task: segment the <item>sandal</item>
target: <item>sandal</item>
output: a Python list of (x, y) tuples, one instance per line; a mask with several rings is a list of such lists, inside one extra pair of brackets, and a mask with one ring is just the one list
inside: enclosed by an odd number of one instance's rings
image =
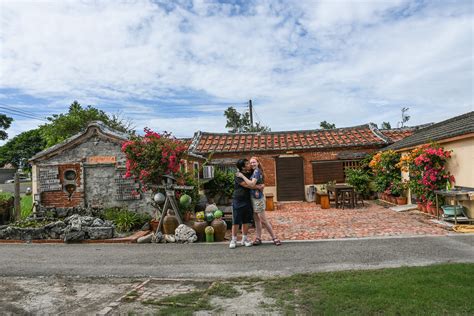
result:
[(280, 246), (282, 244), (280, 240), (276, 238), (275, 239), (274, 237), (273, 242), (276, 246)]
[(262, 240), (259, 238), (255, 238), (254, 242), (253, 240), (253, 245), (256, 246), (260, 245), (262, 244)]

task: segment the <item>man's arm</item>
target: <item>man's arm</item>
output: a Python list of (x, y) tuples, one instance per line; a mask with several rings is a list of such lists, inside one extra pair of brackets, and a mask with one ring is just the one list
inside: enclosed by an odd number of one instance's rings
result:
[(263, 191), (264, 187), (264, 184), (254, 185), (255, 184), (250, 184), (246, 183), (243, 179), (242, 181), (238, 183), (243, 187), (250, 189), (254, 189), (261, 190)]

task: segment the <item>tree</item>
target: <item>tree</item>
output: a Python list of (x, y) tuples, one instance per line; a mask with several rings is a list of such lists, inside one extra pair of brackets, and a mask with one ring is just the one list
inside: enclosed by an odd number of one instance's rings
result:
[(400, 122), (398, 122), (398, 124), (400, 127), (404, 127), (404, 125), (410, 118), (410, 116), (405, 113), (409, 110), (409, 108), (403, 107), (401, 110), (401, 118), (402, 118)]
[(381, 126), (381, 129), (391, 129), (391, 125), (390, 122), (386, 122), (384, 121)]
[(267, 132), (271, 130), (268, 126), (264, 126), (258, 122), (252, 125), (250, 119), (250, 113), (246, 112), (242, 114), (238, 112), (235, 108), (229, 107), (224, 113), (224, 115), (227, 119), (226, 128), (228, 128), (230, 133), (235, 133), (258, 132)]
[(335, 129), (336, 127), (336, 125), (332, 123), (328, 123), (327, 121), (324, 121), (320, 122), (320, 127), (323, 129)]
[(12, 118), (7, 116), (3, 114), (0, 114), (0, 140), (4, 140), (8, 138), (8, 134), (4, 131), (10, 127), (13, 120)]
[(51, 122), (40, 126), (41, 134), (46, 141), (48, 147), (52, 146), (68, 138), (73, 135), (78, 133), (88, 126), (93, 121), (102, 121), (105, 125), (122, 132), (133, 133), (130, 121), (126, 121), (118, 116), (116, 115), (110, 116), (103, 111), (93, 107), (90, 105), (84, 108), (75, 100), (70, 106), (67, 114), (55, 114), (47, 118)]
[(28, 160), (34, 155), (45, 148), (46, 142), (42, 137), (39, 129), (35, 129), (28, 131), (24, 132), (16, 136), (0, 147), (0, 166), (10, 163), (16, 168), (20, 167), (24, 167)]

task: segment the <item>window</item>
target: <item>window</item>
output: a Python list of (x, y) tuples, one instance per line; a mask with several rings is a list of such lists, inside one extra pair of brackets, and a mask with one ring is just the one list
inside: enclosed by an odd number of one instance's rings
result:
[(356, 160), (337, 160), (333, 161), (317, 161), (312, 163), (313, 171), (313, 182), (316, 184), (324, 184), (330, 181), (336, 181), (337, 183), (341, 183), (345, 182), (345, 171), (348, 169), (356, 168), (360, 166), (360, 161)]

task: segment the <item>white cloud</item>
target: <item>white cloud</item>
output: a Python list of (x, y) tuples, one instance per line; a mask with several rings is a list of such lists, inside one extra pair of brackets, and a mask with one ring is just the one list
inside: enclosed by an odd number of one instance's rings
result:
[[(167, 9), (147, 1), (0, 1), (0, 89), (15, 89), (19, 94), (0, 91), (2, 102), (18, 99), (24, 94), (45, 100), (45, 109), (55, 113), (65, 109), (73, 100), (98, 106), (112, 112), (120, 110), (136, 120), (137, 128), (162, 126), (180, 136), (190, 136), (197, 130), (225, 131), (222, 102), (245, 102), (252, 97), (259, 116), (275, 130), (318, 128), (320, 121), (325, 120), (344, 126), (389, 120), (395, 126), (401, 106), (410, 106), (413, 124), (439, 120), (473, 109), (473, 8), (462, 1), (446, 4), (403, 1), (311, 1), (286, 2), (264, 1), (245, 3), (245, 8), (208, 1), (195, 1), (190, 9), (175, 3), (165, 2)], [(195, 117), (189, 118), (182, 109), (187, 107)], [(178, 114), (171, 118), (174, 107), (179, 107)], [(10, 134), (22, 131), (15, 127)]]

